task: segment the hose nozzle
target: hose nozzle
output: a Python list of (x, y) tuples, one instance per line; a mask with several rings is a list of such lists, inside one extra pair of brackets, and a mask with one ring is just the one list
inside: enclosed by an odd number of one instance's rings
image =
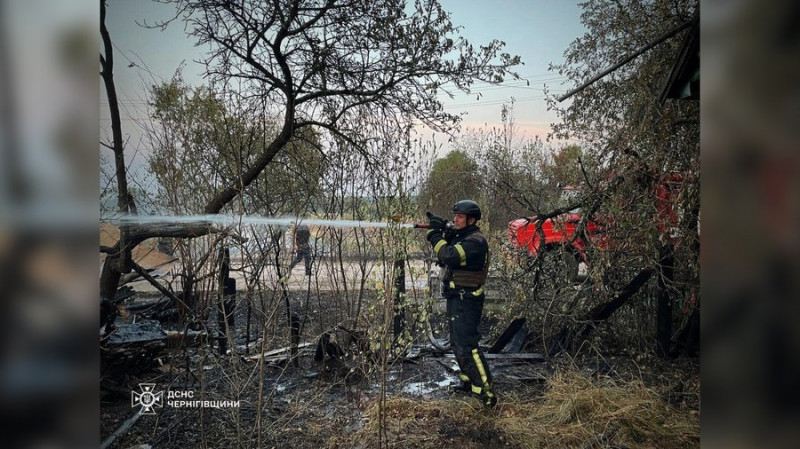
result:
[[(413, 226), (415, 228), (426, 229), (430, 229), (430, 227), (429, 223), (414, 223)], [(448, 221), (445, 225), (445, 229), (454, 229), (454, 223)]]

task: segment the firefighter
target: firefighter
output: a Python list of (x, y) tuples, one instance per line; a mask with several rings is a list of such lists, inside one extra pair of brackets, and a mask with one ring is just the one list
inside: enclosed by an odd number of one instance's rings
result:
[(485, 297), (483, 288), (487, 277), (489, 260), (489, 246), (476, 223), (481, 217), (481, 210), (477, 203), (471, 200), (460, 200), (454, 206), (452, 212), (454, 216), (454, 226), (449, 228), (445, 219), (427, 212), (429, 229), (427, 236), (440, 265), (444, 267), (443, 284), (443, 294), (447, 302), (446, 307), (450, 328), (450, 341), (460, 370), (459, 375), (461, 383), (452, 390), (469, 392), (480, 399), (485, 406), (494, 408), (498, 400), (492, 389), (492, 376), (484, 355), (479, 347), (480, 333), (479, 328)]
[(301, 224), (296, 227), (294, 235), (294, 243), (296, 255), (289, 267), (288, 271), (291, 273), (291, 271), (297, 263), (303, 260), (305, 264), (305, 272), (306, 276), (311, 276), (312, 259), (311, 248), (309, 243), (310, 237), (310, 231), (307, 225)]

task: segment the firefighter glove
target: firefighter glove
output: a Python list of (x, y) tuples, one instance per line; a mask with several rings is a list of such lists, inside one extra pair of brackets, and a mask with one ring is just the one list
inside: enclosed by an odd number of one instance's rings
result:
[(428, 219), (430, 229), (443, 230), (446, 226), (446, 220), (440, 217), (429, 212), (425, 212)]
[(453, 237), (454, 237), (456, 232), (454, 228), (451, 226), (446, 226), (443, 230), (442, 234), (444, 239), (448, 242), (452, 242)]

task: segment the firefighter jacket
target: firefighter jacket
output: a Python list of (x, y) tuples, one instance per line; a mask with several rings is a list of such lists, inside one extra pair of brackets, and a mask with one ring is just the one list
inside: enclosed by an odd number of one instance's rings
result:
[(302, 249), (306, 249), (309, 247), (310, 233), (309, 227), (301, 223), (295, 231), (295, 243), (298, 248)]
[(447, 232), (452, 234), (445, 238), (441, 230), (433, 229), (428, 232), (427, 237), (432, 246), (440, 265), (445, 268), (442, 280), (446, 288), (453, 289), (478, 289), (485, 284), (488, 272), (489, 260), (489, 249), (487, 241), (477, 225), (471, 225), (461, 230)]

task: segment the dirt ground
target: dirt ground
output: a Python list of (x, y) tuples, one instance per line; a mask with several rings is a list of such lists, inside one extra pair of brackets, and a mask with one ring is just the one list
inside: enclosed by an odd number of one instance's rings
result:
[[(505, 400), (517, 402), (534, 400), (542, 394), (548, 378), (572, 361), (560, 359), (545, 363), (493, 362), (491, 366), (495, 377), (495, 389), (501, 401), (497, 411), (483, 410), (476, 400), (465, 395), (448, 393), (447, 387), (455, 381), (448, 368), (455, 368), (453, 358), (429, 353), (415, 358), (396, 362), (389, 367), (383, 384), (377, 372), (367, 376), (352, 371), (347, 363), (338, 363), (323, 369), (308, 356), (302, 356), (298, 367), (268, 366), (264, 375), (260, 442), (255, 424), (259, 410), (256, 389), (252, 388), (236, 397), (240, 406), (235, 409), (183, 409), (166, 406), (156, 409), (156, 414), (142, 416), (128, 432), (118, 437), (110, 447), (129, 448), (144, 444), (160, 448), (211, 447), (290, 447), (297, 448), (362, 447), (350, 437), (370, 424), (364, 413), (380, 400), (384, 384), (388, 398), (404, 398), (416, 403), (448, 402), (471, 412), (502, 414)], [(643, 368), (627, 359), (612, 357), (603, 362), (601, 369), (609, 375), (628, 380), (644, 377), (655, 385), (673, 384), (674, 395), (668, 399), (677, 407), (699, 409), (699, 404), (688, 404), (692, 397), (684, 397), (678, 385), (697, 376), (697, 365), (685, 362), (674, 365)], [(493, 447), (504, 438), (496, 430), (470, 426), (448, 418), (430, 430), (441, 440), (451, 442), (454, 447)], [(129, 396), (103, 398), (101, 416), (101, 438), (105, 439), (135, 412)], [(226, 382), (223, 367), (212, 367), (202, 374), (209, 390), (202, 393), (204, 398), (230, 399), (234, 397), (212, 391)], [(167, 387), (164, 375), (154, 372), (130, 379), (131, 383), (146, 381), (153, 382), (161, 388)], [(597, 375), (598, 367), (595, 361), (583, 360), (580, 371), (587, 376)], [(200, 391), (197, 385), (173, 380), (168, 387)], [(390, 447), (407, 447), (396, 440)], [(252, 370), (256, 364), (242, 367)]]
[[(314, 261), (311, 277), (305, 276), (305, 270), (302, 262), (297, 264), (286, 279), (288, 288), (292, 290), (306, 290), (310, 283), (313, 290), (326, 291), (336, 291), (342, 289), (347, 282), (349, 288), (357, 288), (358, 284), (356, 280), (361, 278), (362, 266), (355, 262), (345, 260), (343, 268), (326, 259)], [(422, 258), (409, 260), (405, 278), (407, 288), (415, 287), (421, 289), (428, 286), (429, 267)], [(374, 261), (365, 261), (363, 267), (364, 273), (368, 279), (377, 279), (381, 277), (383, 268)], [(279, 278), (276, 269), (270, 266), (265, 269), (260, 278), (268, 285), (274, 285)], [(237, 281), (237, 291), (246, 291), (246, 273), (233, 269), (229, 275)], [(137, 291), (144, 293), (154, 293), (158, 290), (146, 281), (140, 280), (129, 284)], [(162, 281), (169, 284), (172, 280), (168, 273), (163, 273)], [(230, 264), (234, 267), (241, 266), (241, 261), (234, 258)], [(438, 272), (434, 267), (434, 274)], [(282, 277), (287, 274), (282, 272)]]
[[(699, 364), (695, 358), (664, 361), (651, 357), (607, 354), (573, 359), (563, 355), (546, 360), (489, 359), (500, 404), (495, 410), (485, 410), (475, 398), (447, 391), (456, 381), (453, 355), (435, 348), (420, 329), (415, 329), (418, 338), (407, 353), (390, 356), (384, 371), (380, 356), (358, 357), (358, 344), (345, 347), (351, 351), (338, 357), (325, 356), (321, 361), (315, 351), (320, 334), (341, 323), (341, 311), (330, 305), (340, 303), (344, 279), (359, 279), (363, 268), (369, 280), (366, 287), (379, 287), (383, 267), (369, 262), (365, 267), (354, 263), (338, 268), (321, 260), (308, 278), (301, 262), (286, 279), (292, 309), (316, 319), (304, 322), (296, 363), (286, 362), (289, 334), (284, 317), (284, 303), (279, 291), (264, 295), (269, 309), (275, 311), (266, 327), (267, 340), (259, 340), (259, 327), (253, 322), (249, 338), (246, 334), (247, 309), (241, 305), (247, 289), (242, 272), (230, 273), (237, 281), (236, 327), (233, 334), (236, 347), (232, 354), (219, 355), (215, 340), (196, 339), (205, 331), (212, 334), (218, 323), (213, 312), (202, 330), (183, 328), (168, 320), (158, 323), (145, 307), (118, 318), (119, 326), (137, 322), (145, 341), (150, 324), (170, 334), (154, 346), (133, 344), (123, 358), (101, 347), (101, 408), (100, 437), (112, 448), (262, 447), (274, 448), (437, 447), (546, 447), (517, 434), (509, 424), (512, 414), (542, 398), (557, 373), (575, 372), (587, 379), (610, 379), (621, 384), (642, 383), (652, 387), (667, 405), (699, 422)], [(405, 283), (409, 292), (423, 293), (435, 279), (436, 270), (417, 259), (407, 268)], [(135, 294), (125, 302), (128, 306), (159, 303), (161, 295), (146, 282), (135, 282)], [(441, 300), (435, 305), (431, 322), (437, 338), (446, 338)], [(493, 344), (491, 335), (498, 335), (507, 324), (485, 320), (482, 327), (485, 348)], [(148, 383), (161, 400), (152, 403), (151, 414), (141, 414), (127, 429), (114, 435), (154, 397), (144, 394)], [(659, 445), (645, 439), (640, 447), (695, 447), (693, 436), (687, 444)], [(268, 268), (262, 277), (265, 285), (277, 285), (278, 272)], [(425, 436), (408, 437), (410, 422), (417, 422)], [(503, 307), (489, 290), (487, 307)], [(261, 350), (268, 353), (262, 364), (256, 355)], [(385, 430), (376, 430), (381, 418)], [(352, 293), (359, 285), (346, 285)]]
[[(445, 443), (454, 447), (496, 447), (500, 441), (505, 447), (533, 447), (516, 441), (507, 431), (486, 422), (465, 423), (459, 410), (484, 416), (502, 416), (504, 408), (537, 400), (546, 389), (548, 381), (559, 371), (573, 370), (590, 379), (602, 377), (624, 382), (643, 382), (656, 388), (665, 401), (680, 410), (699, 410), (699, 368), (696, 360), (688, 359), (666, 362), (651, 358), (634, 360), (627, 356), (600, 356), (575, 360), (563, 356), (540, 362), (521, 360), (490, 360), (500, 404), (496, 410), (484, 410), (477, 400), (466, 395), (449, 393), (448, 387), (457, 381), (452, 372), (457, 368), (451, 354), (442, 353), (424, 342), (413, 346), (406, 356), (392, 359), (383, 377), (379, 362), (362, 363), (353, 355), (316, 361), (312, 335), (304, 334), (302, 340), (310, 344), (301, 350), (297, 365), (267, 358), (262, 366), (253, 356), (255, 350), (235, 356), (219, 356), (210, 345), (183, 347), (167, 344), (150, 363), (139, 363), (121, 372), (106, 364), (101, 382), (101, 441), (105, 440), (141, 409), (143, 384), (154, 384), (154, 392), (163, 391), (162, 403), (153, 406), (153, 414), (142, 415), (130, 428), (112, 440), (111, 448), (268, 447), (320, 448), (325, 447), (374, 447), (375, 439), (363, 440), (362, 435), (374, 435), (376, 406), (382, 401), (406, 401), (422, 410), (401, 412), (387, 405), (386, 425), (401, 427), (408, 414), (431, 420), (429, 444), (403, 444), (403, 437), (393, 434), (383, 436), (389, 447), (436, 447)], [(188, 408), (168, 403), (169, 392), (190, 392), (193, 400), (217, 401), (218, 408), (204, 406)], [(275, 341), (265, 345), (269, 350), (281, 346), (285, 341)], [(220, 401), (237, 401), (237, 407), (227, 407)], [(436, 408), (449, 407), (453, 417)]]

